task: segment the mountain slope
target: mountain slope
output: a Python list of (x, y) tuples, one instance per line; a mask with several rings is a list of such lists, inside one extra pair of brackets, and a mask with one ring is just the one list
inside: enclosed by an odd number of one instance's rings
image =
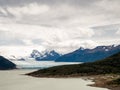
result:
[(7, 59), (1, 56), (0, 57), (0, 70), (15, 69), (16, 67), (16, 65), (15, 64), (11, 62)]
[(60, 66), (52, 67), (47, 69), (39, 70), (35, 72), (27, 74), (29, 75), (37, 77), (66, 77), (71, 76), (69, 77), (76, 76), (89, 75), (93, 75), (108, 74), (120, 74), (120, 52), (107, 58), (106, 59), (94, 62), (87, 63), (75, 65), (68, 65)]
[(120, 45), (116, 46), (112, 45), (113, 46), (99, 46), (93, 49), (85, 49), (81, 48), (73, 52), (66, 54), (62, 56), (57, 59), (56, 58), (56, 62), (92, 62), (97, 60), (101, 60), (114, 54), (120, 51)]
[(51, 60), (55, 60), (61, 56), (60, 54), (55, 51), (54, 50), (50, 51), (47, 50), (43, 52), (39, 52), (38, 50), (33, 50), (32, 54), (31, 52), (31, 57), (36, 59), (36, 60), (40, 61), (44, 60), (43, 61), (47, 60), (47, 61)]

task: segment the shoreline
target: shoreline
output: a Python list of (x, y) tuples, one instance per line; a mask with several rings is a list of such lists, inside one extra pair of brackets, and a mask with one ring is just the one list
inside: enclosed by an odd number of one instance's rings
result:
[[(109, 82), (116, 79), (120, 78), (120, 75), (112, 74), (108, 74), (104, 75), (97, 75), (83, 76), (74, 75), (68, 76), (41, 76), (27, 75), (29, 76), (30, 76), (38, 78), (65, 78), (63, 79), (67, 78), (65, 79), (72, 78), (81, 78), (85, 80), (91, 80), (91, 81), (95, 83), (93, 84), (89, 84), (88, 86), (94, 87), (105, 88), (112, 90), (120, 90), (120, 85), (108, 85)], [(24, 74), (26, 75), (28, 74)]]
[(106, 76), (102, 75), (98, 75), (98, 76), (91, 77), (94, 79), (92, 81), (95, 83), (89, 86), (98, 87), (107, 88), (111, 90), (120, 90), (120, 85), (113, 84), (109, 84), (110, 82), (116, 79), (120, 78), (120, 75), (104, 75)]
[(92, 80), (85, 80), (79, 77), (80, 78), (38, 78), (27, 76), (24, 74), (27, 73), (31, 72), (31, 70), (25, 71), (27, 70), (14, 70), (12, 71), (4, 71), (6, 72), (0, 71), (1, 80), (0, 85), (0, 87), (1, 85), (0, 90), (16, 90), (17, 87), (18, 89), (19, 90), (41, 90), (39, 89), (46, 90), (109, 90), (105, 88), (101, 88), (88, 86), (89, 84), (93, 84)]

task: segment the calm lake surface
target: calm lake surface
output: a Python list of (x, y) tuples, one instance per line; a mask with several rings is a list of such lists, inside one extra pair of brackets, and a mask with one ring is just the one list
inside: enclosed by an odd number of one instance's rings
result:
[(107, 89), (101, 88), (91, 87), (86, 85), (94, 83), (89, 80), (84, 80), (80, 78), (68, 78), (66, 79), (62, 78), (64, 79), (59, 78), (61, 79), (57, 78), (59, 79), (53, 78), (37, 78), (24, 75), (22, 74), (28, 73), (34, 71), (32, 70), (9, 70), (5, 71), (0, 71), (0, 90), (109, 90)]

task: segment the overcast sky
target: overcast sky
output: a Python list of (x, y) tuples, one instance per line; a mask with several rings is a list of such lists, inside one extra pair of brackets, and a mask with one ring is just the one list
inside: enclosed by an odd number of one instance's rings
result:
[(65, 53), (76, 49), (80, 47), (81, 46), (87, 48), (91, 48), (100, 45), (104, 45), (119, 44), (120, 42), (120, 0), (0, 0), (0, 50), (1, 54), (4, 51), (9, 50), (10, 53), (14, 51), (14, 52), (23, 50), (30, 53), (31, 49), (37, 49), (41, 50), (46, 49), (54, 49), (60, 52)]

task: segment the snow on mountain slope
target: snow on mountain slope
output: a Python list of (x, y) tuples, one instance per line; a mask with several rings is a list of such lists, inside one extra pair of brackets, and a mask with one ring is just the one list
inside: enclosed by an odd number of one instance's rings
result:
[(0, 49), (0, 55), (4, 56), (8, 58), (14, 58), (12, 59), (16, 58), (20, 58), (25, 57), (30, 55), (32, 50), (36, 49), (40, 51), (46, 50), (44, 49), (46, 48), (39, 46), (1, 46)]
[(53, 50), (47, 50), (40, 52), (37, 50), (33, 50), (31, 54), (31, 57), (36, 59), (38, 61), (44, 61), (48, 60), (46, 61), (55, 60), (61, 56), (62, 55)]

